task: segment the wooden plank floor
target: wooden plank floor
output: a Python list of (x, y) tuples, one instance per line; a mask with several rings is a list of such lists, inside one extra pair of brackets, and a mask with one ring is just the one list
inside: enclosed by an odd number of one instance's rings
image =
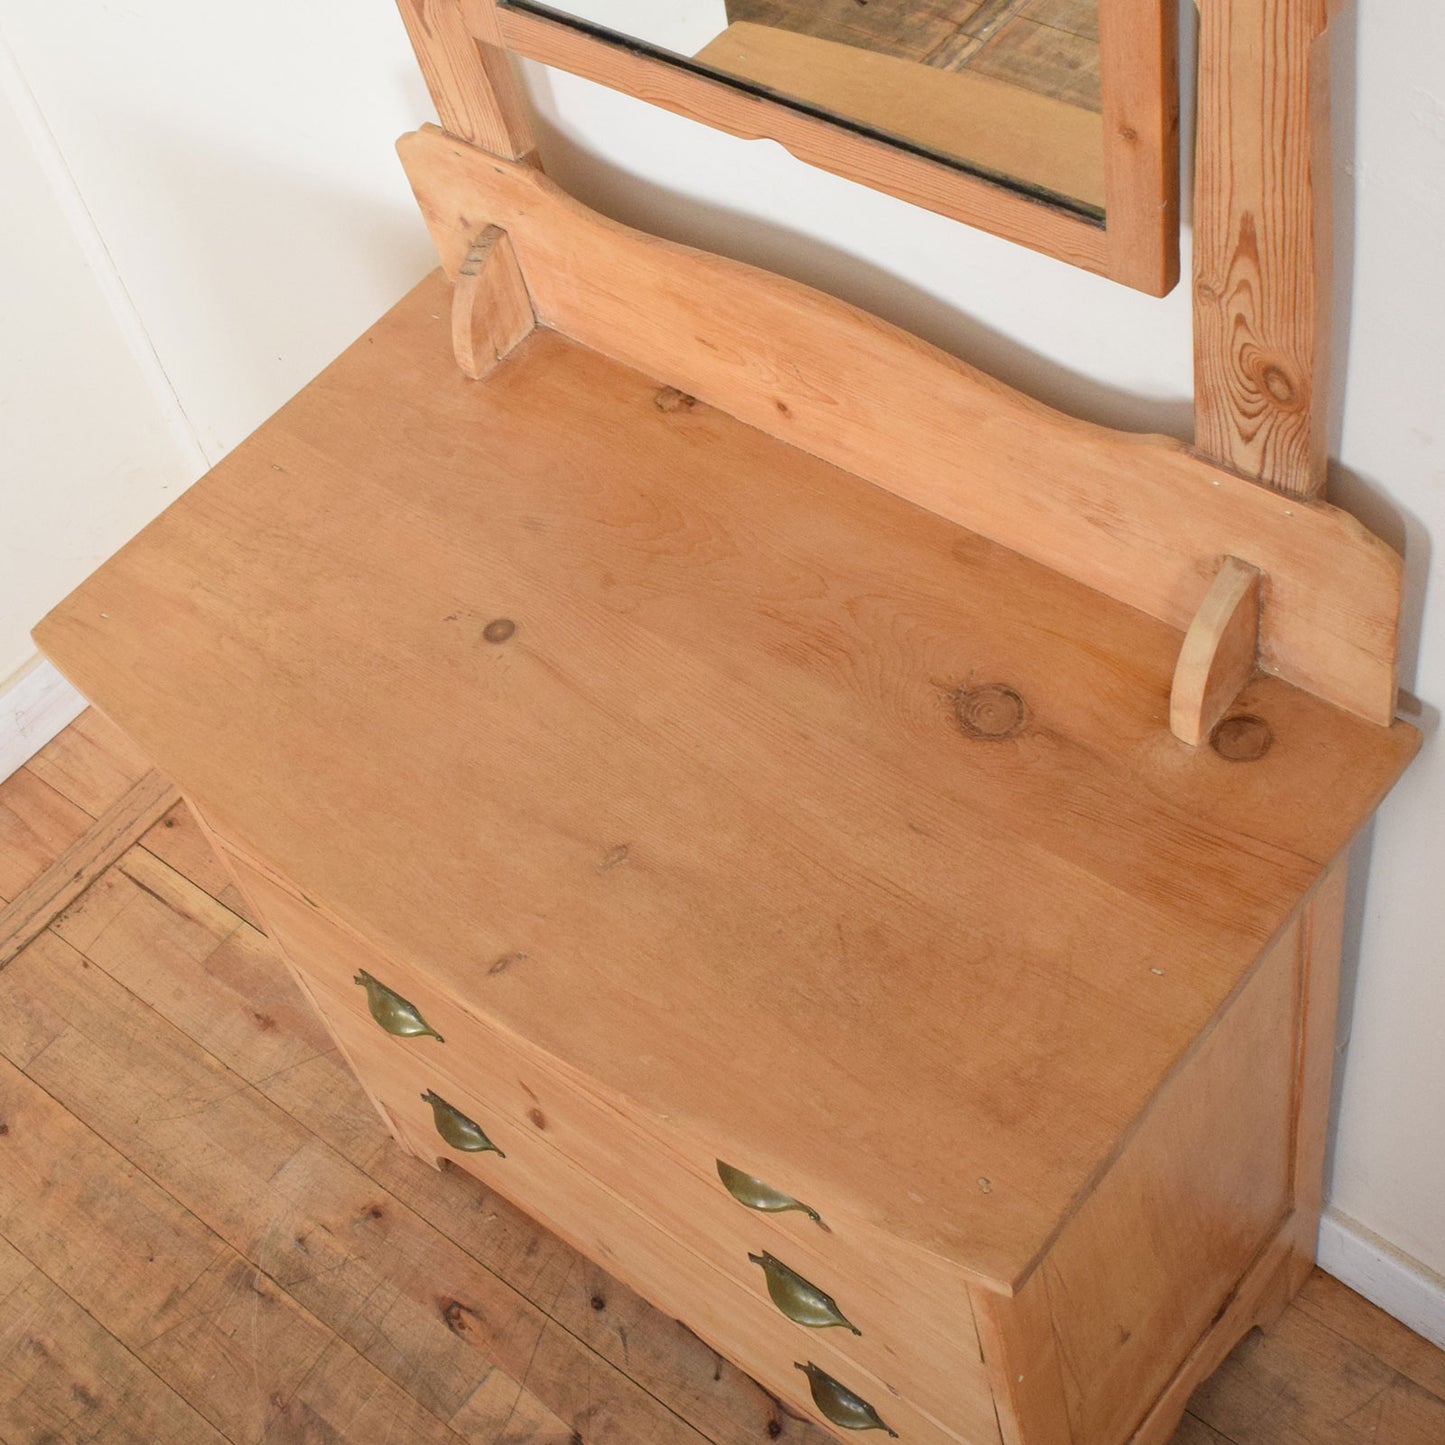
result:
[[(393, 1146), (183, 809), (148, 780), (146, 764), (113, 729), (89, 712), (0, 788), (0, 937), (43, 896), (61, 909), (47, 926), (9, 931), (20, 944), (0, 967), (0, 1442), (475, 1442), (479, 1445), (731, 1445), (770, 1440), (827, 1443), (691, 1335), (463, 1173), (432, 1171)], [(1251, 1335), (1195, 1397), (1174, 1445), (1436, 1445), (1445, 1440), (1445, 1356), (1319, 1271), (1269, 1336)], [(91, 840), (113, 861), (67, 903)]]
[(934, 0), (923, 4), (913, 0), (811, 0), (727, 0), (728, 22), (747, 21), (825, 39), (947, 70), (972, 70), (1098, 113), (1102, 108), (1097, 0)]

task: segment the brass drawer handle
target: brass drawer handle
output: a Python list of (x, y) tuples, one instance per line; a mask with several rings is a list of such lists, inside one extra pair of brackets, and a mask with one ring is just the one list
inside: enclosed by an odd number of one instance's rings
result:
[(385, 986), (365, 971), (360, 971), (353, 981), (366, 989), (368, 1008), (374, 1020), (387, 1032), (402, 1037), (430, 1036), (443, 1043), (442, 1036), (429, 1026), (415, 1006)]
[(749, 1261), (763, 1268), (771, 1300), (787, 1318), (801, 1325), (812, 1328), (845, 1327), (855, 1335), (861, 1335), (861, 1331), (844, 1316), (831, 1296), (821, 1290), (766, 1251), (762, 1255), (748, 1254)]
[(795, 1362), (795, 1366), (807, 1376), (814, 1403), (823, 1415), (840, 1428), (851, 1430), (881, 1429), (893, 1438), (898, 1438), (897, 1432), (888, 1427), (868, 1402), (845, 1387), (837, 1380), (811, 1362), (804, 1364)]
[(435, 1126), (442, 1139), (454, 1149), (465, 1152), (495, 1152), (504, 1159), (505, 1155), (488, 1137), (480, 1126), (429, 1089), (422, 1097), (432, 1108)]
[(781, 1212), (793, 1210), (804, 1212), (816, 1223), (823, 1224), (820, 1215), (808, 1205), (725, 1163), (719, 1159), (716, 1163), (717, 1172), (722, 1182), (735, 1199), (747, 1207), (760, 1212)]

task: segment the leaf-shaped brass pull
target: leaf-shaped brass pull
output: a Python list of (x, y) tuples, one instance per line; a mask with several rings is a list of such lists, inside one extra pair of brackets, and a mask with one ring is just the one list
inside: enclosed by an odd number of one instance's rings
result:
[(405, 1037), (430, 1036), (443, 1043), (441, 1035), (428, 1025), (417, 1008), (364, 971), (359, 971), (353, 982), (365, 988), (369, 1011), (376, 1022), (390, 1034)]
[(893, 1438), (898, 1438), (897, 1433), (886, 1424), (868, 1402), (845, 1387), (837, 1380), (811, 1362), (804, 1364), (795, 1362), (795, 1367), (804, 1372), (808, 1379), (813, 1400), (820, 1412), (833, 1423), (843, 1429), (852, 1430), (881, 1429)]
[(862, 1334), (842, 1313), (831, 1296), (821, 1290), (766, 1251), (760, 1255), (749, 1254), (749, 1260), (763, 1269), (771, 1299), (780, 1311), (792, 1321), (809, 1328), (844, 1327), (856, 1335)]
[(436, 1129), (445, 1142), (453, 1148), (465, 1152), (495, 1152), (504, 1159), (504, 1154), (488, 1137), (480, 1126), (432, 1091), (428, 1090), (422, 1097), (431, 1105)]
[(804, 1212), (816, 1223), (823, 1224), (820, 1215), (809, 1206), (754, 1177), (746, 1174), (718, 1159), (716, 1163), (717, 1172), (723, 1184), (737, 1201), (750, 1208), (762, 1212), (781, 1212), (793, 1210)]

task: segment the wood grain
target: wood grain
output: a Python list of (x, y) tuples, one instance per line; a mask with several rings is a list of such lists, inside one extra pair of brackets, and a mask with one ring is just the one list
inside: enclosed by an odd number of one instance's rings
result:
[[(8, 1061), (0, 1058), (0, 1111), (9, 1129), (0, 1139), (0, 1233), (116, 1339), (159, 1375), (209, 1424), (229, 1439), (257, 1439), (277, 1417), (324, 1419), (312, 1374), (332, 1338), (271, 1279), (231, 1251), (208, 1228)], [(402, 1392), (393, 1388), (376, 1404), (410, 1424), (418, 1441), (455, 1438)], [(86, 1039), (68, 1034), (72, 1066), (120, 1107), (114, 1073), (101, 1077), (108, 1060), (93, 1048), (85, 1065)], [(24, 955), (25, 961), (61, 961), (69, 949), (45, 938)], [(363, 1372), (352, 1381), (364, 1399), (383, 1384)], [(246, 1338), (253, 1329), (264, 1339), (264, 1348), (247, 1347)], [(3, 979), (10, 994), (12, 969)]]
[[(1295, 1054), (1290, 1081), (1290, 1137), (1287, 1206), (1281, 1226), (1257, 1256), (1222, 1310), (1198, 1341), (1133, 1438), (1134, 1445), (1153, 1445), (1171, 1438), (1192, 1391), (1214, 1374), (1234, 1342), (1253, 1326), (1271, 1329), (1312, 1274), (1322, 1197), (1324, 1155), (1333, 1062), (1346, 870), (1343, 858), (1334, 865), (1307, 904), (1299, 922), (1275, 948), (1263, 967), (1279, 969), (1285, 960), (1294, 983)], [(1216, 1389), (1231, 1398), (1246, 1380), (1238, 1364), (1201, 1388), (1206, 1399)], [(1227, 1417), (1204, 1404), (1200, 1412), (1216, 1423), (1225, 1423)], [(1253, 1350), (1249, 1339), (1235, 1353), (1241, 1363)]]
[(398, 8), (443, 129), (491, 153), (513, 159), (529, 155), (535, 148), (528, 114), (505, 54), (496, 44), (474, 38), (463, 20), (460, 0), (397, 0)]
[[(1142, 1404), (1160, 1397), (1211, 1326), (1290, 1208), (1294, 1078), (1290, 1039), (1295, 1021), (1299, 946), (1297, 925), (1267, 953), (1235, 1003), (1166, 1085), (1117, 1159), (1061, 1234), (1042, 1266), (1052, 1309), (1074, 1440), (1126, 1440), (1138, 1422)], [(1248, 1324), (1216, 1341), (1222, 1358)]]
[(1179, 277), (1180, 177), (1178, 10), (1167, 0), (1096, 0), (1103, 69), (1107, 79), (1102, 95), (1107, 231), (1109, 254), (1108, 274), (1157, 295), (1171, 291)]
[(1300, 989), (1296, 1063), (1292, 1231), (1294, 1246), (1289, 1294), (1293, 1295), (1307, 1280), (1315, 1260), (1324, 1192), (1331, 1095), (1337, 1052), (1336, 1042), (1348, 870), (1345, 857), (1335, 863), (1310, 900), (1300, 934)]
[[(802, 5), (793, 0), (730, 0), (727, 9), (729, 26), (800, 36), (843, 45), (858, 53), (903, 60), (916, 72), (920, 67), (956, 73), (969, 69), (988, 74), (1006, 73), (1016, 90), (1067, 101), (1084, 93), (1092, 110), (1099, 111), (1099, 25), (1097, 0), (958, 0), (954, 3), (919, 3), (915, 0), (873, 0), (861, 6), (854, 0), (826, 0)], [(1019, 53), (1019, 35), (1028, 34), (1027, 54)], [(1022, 15), (1025, 31), (1014, 24)]]
[[(23, 1056), (44, 1084), (202, 1220), (266, 1269), (285, 1291), (334, 1331), (355, 1343), (333, 1361), (342, 1374), (325, 1385), (326, 1419), (357, 1408), (341, 1386), (365, 1384), (360, 1351), (433, 1411), (456, 1409), (452, 1429), (467, 1421), (476, 1379), (499, 1366), (524, 1384), (534, 1403), (519, 1399), (522, 1417), (558, 1414), (600, 1440), (672, 1442), (751, 1439), (777, 1423), (773, 1438), (820, 1445), (823, 1437), (780, 1412), (757, 1388), (668, 1321), (617, 1336), (613, 1320), (631, 1317), (630, 1292), (612, 1279), (578, 1296), (568, 1286), (584, 1269), (577, 1256), (495, 1196), (480, 1196), (387, 1148), (363, 1096), (266, 943), (191, 883), (135, 849), (123, 866), (141, 870), (142, 885), (115, 868), (60, 926), (87, 950), (85, 960), (50, 934), (0, 981), (0, 1053)], [(203, 1149), (183, 1145), (200, 1118), (225, 1143)], [(507, 1275), (536, 1299), (535, 1308), (498, 1284), (492, 1273)], [(309, 1415), (296, 1405), (274, 1427), (299, 1429)], [(448, 1229), (446, 1240), (419, 1221), (418, 1207)], [(592, 1307), (593, 1296), (612, 1301), (620, 1316)], [(207, 1050), (188, 1041), (187, 1028), (202, 1034)], [(257, 1091), (236, 1088), (237, 1077), (256, 1080)], [(264, 1408), (265, 1375), (256, 1387)]]
[[(41, 1003), (64, 1008), (72, 1025), (27, 1070), (67, 1110), (136, 1164), (193, 1218), (190, 1233), (220, 1252), (226, 1280), (256, 1270), (292, 1317), (291, 1356), (307, 1387), (301, 1399), (313, 1411), (324, 1406), (341, 1439), (353, 1437), (336, 1416), (355, 1417), (360, 1402), (350, 1399), (344, 1380), (374, 1399), (384, 1440), (385, 1411), (414, 1413), (418, 1439), (451, 1438), (443, 1424), (470, 1396), (491, 1358), (522, 1378), (543, 1337), (553, 1334), (617, 1431), (679, 1445), (699, 1437), (618, 1372), (596, 1361), (531, 1305), (314, 1138), (302, 1122), (294, 1121), (162, 1022), (111, 979), (92, 977), (77, 953), (51, 936), (32, 947), (1, 979), (7, 1018), (24, 1017)], [(235, 1410), (260, 1408), (291, 1422), (306, 1417), (292, 1387), (257, 1390), (237, 1371)], [(0, 1217), (0, 1232), (25, 1249), (40, 1221), (22, 1214)], [(448, 1329), (442, 1306), (453, 1299), (463, 1306), (466, 1329)], [(331, 1382), (306, 1366), (331, 1353), (342, 1378)], [(82, 1149), (67, 1169), (79, 1182), (91, 1167)], [(0, 1032), (0, 1052), (7, 1052), (13, 1021)], [(268, 1342), (286, 1352), (285, 1333), (277, 1329)], [(134, 1190), (132, 1209), (146, 1209), (149, 1197)], [(128, 1080), (123, 1096), (112, 1087), (117, 1076)], [(352, 1240), (375, 1241), (358, 1255)], [(201, 1119), (210, 1145), (198, 1140)], [(13, 1113), (11, 1138), (21, 1132)]]
[(998, 175), (1018, 177), (1053, 193), (1103, 209), (1105, 202), (1103, 128), (1099, 117), (1063, 101), (969, 71), (938, 70), (826, 40), (738, 20), (696, 55), (697, 62), (766, 86), (948, 156), (966, 160)]
[[(445, 1158), (519, 1205), (588, 1257), (605, 1263), (659, 1309), (685, 1323), (800, 1416), (826, 1428), (795, 1365), (800, 1352), (872, 1402), (903, 1438), (924, 1445), (997, 1445), (997, 1426), (987, 1389), (976, 1386), (973, 1398), (942, 1421), (925, 1413), (911, 1390), (918, 1377), (899, 1372), (880, 1379), (855, 1357), (854, 1341), (838, 1331), (815, 1331), (804, 1337), (759, 1288), (744, 1288), (675, 1241), (636, 1209), (539, 1139), (504, 1129), (481, 1098), (435, 1083), (426, 1056), (353, 1021), (349, 1015), (331, 1015), (361, 1074), (376, 1091), (407, 1145), (419, 1158)], [(506, 1157), (452, 1151), (439, 1137), (423, 1093), (434, 1085), (453, 1105), (507, 1142)], [(930, 1369), (942, 1381), (963, 1353), (937, 1346), (931, 1354)]]
[(152, 763), (139, 752), (129, 738), (92, 706), (82, 713), (26, 765), (26, 770), (92, 818), (98, 818), (114, 805), (150, 768)]
[[(498, 10), (494, 0), (467, 0), (467, 22), (478, 37), (499, 40), (512, 52), (565, 69), (744, 138), (770, 137), (807, 162), (1153, 294), (1166, 295), (1178, 278), (1177, 84), (1173, 8), (1153, 3), (1141, 14), (1134, 0), (1100, 0), (1101, 9), (1118, 17), (1100, 28), (1104, 72), (1113, 78), (1105, 98), (1104, 155), (1106, 185), (1104, 220), (1067, 210), (1068, 194), (1051, 194), (1025, 173), (1023, 191), (1004, 175), (975, 174), (759, 94), (593, 35), (555, 18), (510, 8)], [(965, 42), (954, 56), (945, 40), (934, 60), (965, 63), (981, 54), (977, 40), (958, 32)], [(1070, 36), (1050, 31), (1068, 45)], [(1093, 42), (1079, 42), (1093, 55)]]
[(23, 767), (0, 783), (0, 907), (16, 895), (86, 831), (93, 820), (90, 815), (60, 794), (28, 768)]
[[(1289, 1276), (1288, 1267), (1293, 1242), (1287, 1225), (1265, 1244), (1224, 1304), (1216, 1320), (1196, 1344), (1140, 1424), (1128, 1438), (1129, 1445), (1162, 1445), (1173, 1440), (1187, 1409), (1197, 1403), (1197, 1390), (1231, 1354), (1231, 1342), (1247, 1341), (1250, 1329), (1273, 1322), (1288, 1299)], [(1218, 1417), (1207, 1406), (1200, 1412), (1207, 1421)]]
[[(1311, 1274), (1290, 1307), (1292, 1312), (1303, 1314), (1354, 1345), (1362, 1355), (1374, 1359), (1425, 1392), (1445, 1400), (1445, 1353), (1317, 1267)], [(1308, 1394), (1308, 1385), (1299, 1394)]]
[(1023, 12), (1036, 21), (1079, 36), (1097, 39), (1100, 27), (1099, 6), (1098, 0), (1030, 0)]
[(490, 374), (507, 354), (536, 326), (530, 298), (513, 248), (504, 230), (491, 225), (477, 237), (458, 271), (451, 308), (453, 350), (458, 365), (465, 376), (476, 381)]
[(1331, 287), (1327, 21), (1327, 0), (1200, 0), (1198, 152), (1194, 228), (1194, 319), (1196, 444), (1203, 453), (1293, 496), (1316, 497), (1323, 493), (1328, 399), (1328, 305)]
[(177, 804), (140, 839), (141, 845), (156, 858), (197, 885), (231, 912), (254, 924), (245, 900), (190, 809), (183, 801)]
[(1042, 92), (1071, 106), (1097, 113), (1102, 111), (1098, 42), (1059, 31), (1020, 14), (1012, 17), (986, 45), (980, 47), (969, 60), (969, 71), (997, 79), (1020, 89)]
[(1070, 1441), (1071, 1431), (1058, 1340), (1053, 1327), (1053, 1313), (1045, 1273), (1038, 1271), (1009, 1298), (987, 1289), (971, 1288), (970, 1294), (982, 1350), (988, 1368), (1002, 1441), (1007, 1445), (1027, 1445), (1033, 1441)]
[(1257, 569), (1230, 556), (1225, 559), (1187, 632), (1175, 670), (1170, 694), (1170, 728), (1175, 737), (1194, 747), (1203, 744), (1254, 673), (1258, 659), (1260, 599), (1260, 575)]
[(43, 873), (0, 911), (0, 969), (4, 969), (54, 919), (87, 890), (105, 870), (180, 799), (174, 787), (157, 773), (146, 773)]
[(818, 0), (803, 5), (794, 0), (727, 0), (729, 27), (738, 23), (809, 36), (922, 65), (939, 66), (941, 53), (950, 50), (956, 37), (983, 6), (975, 0), (874, 0), (862, 7), (853, 0)]
[[(779, 437), (1182, 630), (1189, 625), (1224, 555), (1234, 555), (1259, 567), (1269, 580), (1261, 628), (1261, 664), (1267, 670), (1382, 724), (1394, 716), (1401, 564), (1398, 556), (1346, 514), (1321, 506), (1292, 503), (1207, 462), (1169, 439), (1108, 431), (1054, 411), (877, 319), (790, 281), (634, 232), (581, 207), (535, 172), (501, 165), (432, 131), (404, 137), (398, 148), (446, 269), (455, 275), (476, 232), (489, 221), (508, 229), (544, 323)], [(592, 284), (572, 259), (583, 253), (608, 285)]]
[[(592, 1086), (509, 1036), (499, 1034), (437, 996), (417, 973), (393, 959), (375, 956), (362, 941), (329, 925), (312, 909), (243, 860), (233, 859), (238, 879), (266, 918), (288, 959), (301, 967), (312, 996), (344, 1050), (364, 1065), (380, 1035), (352, 978), (361, 967), (409, 999), (448, 1041), (442, 1046), (401, 1047), (450, 1101), (474, 1097), (490, 1135), (562, 1153), (569, 1162), (646, 1216), (647, 1226), (754, 1296), (760, 1292), (761, 1276), (748, 1255), (765, 1249), (782, 1258), (836, 1298), (845, 1310), (861, 1301), (849, 1316), (864, 1334), (842, 1342), (842, 1359), (867, 1371), (937, 1419), (950, 1420), (966, 1434), (991, 1429), (994, 1418), (961, 1281), (886, 1239), (850, 1230), (840, 1219), (823, 1232), (801, 1216), (755, 1217), (742, 1210), (717, 1182), (714, 1152), (695, 1150), (660, 1126), (632, 1118), (625, 1100), (597, 1097)], [(364, 1088), (374, 1086), (371, 1072), (359, 1069)]]
[[(216, 1057), (260, 1088), (280, 1109), (365, 1169), (385, 1198), (398, 1198), (546, 1310), (719, 1443), (778, 1438), (821, 1445), (822, 1436), (789, 1416), (691, 1336), (460, 1172), (437, 1175), (386, 1143), (359, 1089), (326, 1048), (325, 1034), (300, 1002), (284, 968), (233, 914), (209, 896), (208, 868), (199, 869), (200, 886), (168, 868), (139, 863), (138, 848), (125, 865), (143, 867), (144, 887), (113, 868), (66, 917), (63, 927), (102, 960), (75, 976), (95, 984), (115, 965), (143, 1003), (184, 1030), (201, 1027)], [(1377, 1445), (1377, 1441), (1433, 1441), (1445, 1385), (1445, 1355), (1317, 1270), (1277, 1327), (1245, 1340), (1193, 1399), (1177, 1430), (1140, 1438), (1140, 1445), (1219, 1445), (1242, 1438), (1254, 1445)], [(13, 1440), (81, 1421), (106, 1440), (187, 1442), (210, 1439), (208, 1426), (175, 1392), (187, 1369), (150, 1369), (76, 1305), (13, 1247), (0, 1245), (0, 1433)], [(592, 1377), (545, 1340), (525, 1372), (512, 1373), (483, 1351), (481, 1380), (449, 1423), (463, 1438), (516, 1445), (567, 1445)], [(30, 1059), (74, 1024), (103, 1047), (109, 1031), (126, 1027), (124, 1016), (72, 1004), (69, 988), (6, 995), (0, 1043), (11, 1058)], [(330, 1404), (312, 1412), (297, 1405), (275, 1426), (278, 1435), (323, 1433), (343, 1388), (366, 1394), (338, 1356), (322, 1353), (319, 1363)], [(258, 1317), (259, 1328), (235, 1335), (232, 1356), (239, 1374), (265, 1389), (274, 1320)], [(611, 1439), (613, 1416), (607, 1406), (586, 1415), (588, 1438)], [(391, 1248), (390, 1237), (353, 1231), (347, 1245), (354, 1252)], [(365, 1413), (346, 1421), (350, 1438), (367, 1439)], [(234, 988), (237, 946), (255, 956)], [(432, 1325), (445, 1342), (456, 1338), (439, 1315)], [(386, 1329), (381, 1301), (363, 1307)], [(34, 1194), (27, 1207), (43, 1212), (46, 1196)]]
[(1193, 1415), (1186, 1414), (1180, 1421), (1176, 1432), (1170, 1437), (1172, 1445), (1230, 1445), (1229, 1441), (1220, 1433)]
[(498, 14), (501, 32), (511, 51), (593, 80), (745, 139), (772, 138), (809, 163), (1097, 273), (1107, 274), (1109, 259), (1104, 226), (957, 169), (742, 90), (721, 79), (690, 73), (662, 60), (606, 45), (560, 23), (509, 9)]
[(225, 1438), (53, 1282), (0, 1237), (0, 1426), (10, 1441), (104, 1440), (110, 1445), (225, 1445)]
[[(703, 1142), (729, 1139), (748, 1168), (1007, 1286), (1026, 1270), (1127, 1125), (1409, 757), (1415, 735), (1358, 722), (1269, 678), (1252, 683), (1251, 705), (1283, 742), (1247, 768), (1169, 738), (1166, 700), (1180, 635), (703, 406), (661, 408), (658, 383), (540, 329), (481, 387), (459, 376), (450, 355), (445, 283), (436, 277), (45, 623), (40, 636), (82, 687), (119, 697), (142, 745), (160, 749), (216, 827), (387, 954), (409, 958), (446, 992)], [(962, 727), (959, 693), (986, 681), (1025, 698), (1025, 726), (1015, 739), (980, 739)], [(787, 1019), (805, 1007), (836, 1046), (825, 1058), (801, 1052)], [(896, 1136), (897, 1110), (938, 1121), (926, 1150)], [(759, 1099), (736, 1064), (738, 1039), (776, 1085)], [(643, 1041), (659, 1030), (684, 1034), (666, 1066)], [(862, 1153), (830, 1124), (842, 1108), (871, 1145)], [(173, 684), (138, 663), (160, 646), (175, 666)], [(862, 1007), (883, 978), (905, 1008)], [(692, 1001), (681, 1019), (665, 1003), (662, 976)], [(912, 1175), (920, 1200), (886, 1188), (890, 1170)], [(256, 566), (256, 518), (265, 517), (269, 565)], [(517, 953), (554, 963), (485, 971)], [(223, 667), (207, 637), (219, 624), (230, 639)], [(231, 711), (239, 695), (261, 710), (243, 727)], [(317, 818), (348, 847), (317, 849)], [(206, 741), (227, 728), (224, 764)]]
[(1445, 1401), (1300, 1311), (1288, 1311), (1273, 1329), (1246, 1338), (1231, 1366), (1199, 1391), (1190, 1407), (1238, 1445), (1367, 1445), (1388, 1441), (1392, 1445), (1433, 1445), (1445, 1436)]

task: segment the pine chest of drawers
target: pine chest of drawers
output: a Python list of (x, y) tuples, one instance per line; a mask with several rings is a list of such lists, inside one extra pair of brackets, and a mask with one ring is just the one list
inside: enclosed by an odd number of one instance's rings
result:
[[(417, 183), (450, 271), (468, 273), (450, 237), (501, 224), (521, 257), (531, 311), (504, 337), (495, 311), (480, 313), (490, 375), (461, 375), (450, 280), (436, 274), (40, 625), (44, 650), (180, 784), (398, 1139), (471, 1170), (701, 1334), (794, 1409), (842, 1430), (885, 1430), (917, 1445), (1102, 1445), (1167, 1439), (1188, 1392), (1248, 1326), (1282, 1303), (1313, 1255), (1345, 846), (1414, 752), (1413, 731), (1364, 718), (1263, 671), (1249, 679), (1211, 745), (1186, 747), (1168, 729), (1181, 626), (1120, 599), (1141, 563), (1124, 555), (1115, 596), (915, 503), (943, 454), (928, 434), (894, 456), (902, 497), (817, 455), (806, 428), (888, 435), (890, 409), (950, 400), (959, 475), (1024, 466), (1042, 444), (1089, 467), (1172, 469), (1201, 520), (1197, 559), (1169, 562), (1191, 607), (1258, 516), (1269, 666), (1312, 653), (1285, 609), (1304, 586), (1286, 535), (1387, 589), (1392, 563), (1353, 524), (1321, 507), (1298, 534), (1230, 479), (1163, 443), (1107, 436), (1054, 416), (822, 297), (610, 228), (516, 167), (460, 160), (494, 176), (460, 218)], [(772, 318), (751, 352), (727, 328), (737, 307)], [(821, 316), (850, 346), (788, 347)], [(1129, 518), (1099, 507), (1082, 521), (1107, 546)], [(734, 378), (735, 414), (706, 402), (723, 367)], [(845, 388), (835, 369), (871, 365), (878, 385)], [(585, 306), (572, 260), (592, 255), (598, 270)]]

